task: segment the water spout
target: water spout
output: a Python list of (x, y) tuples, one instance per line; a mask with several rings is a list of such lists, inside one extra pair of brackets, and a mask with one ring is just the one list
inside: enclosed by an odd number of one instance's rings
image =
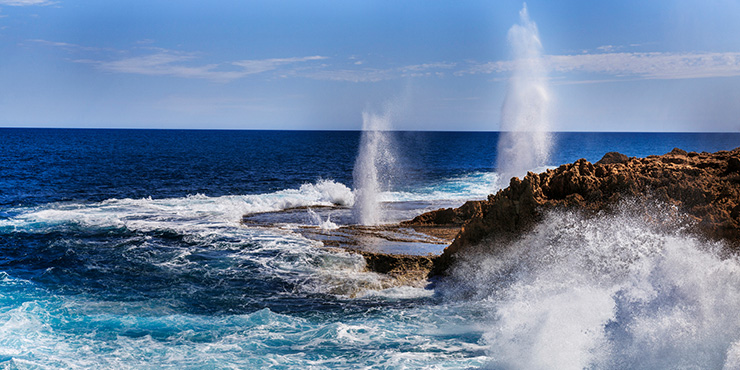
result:
[(508, 33), (508, 39), (514, 59), (513, 70), (509, 82), (507, 94), (502, 108), (501, 125), (501, 134), (498, 145), (497, 163), (496, 167), (506, 185), (511, 177), (524, 175), (529, 171), (546, 165), (551, 147), (551, 139), (549, 133), (549, 110), (550, 94), (547, 82), (546, 68), (542, 58), (542, 45), (536, 24), (530, 20), (525, 3), (520, 13), (520, 23), (511, 27)]
[(389, 111), (382, 115), (367, 112), (363, 112), (363, 129), (358, 156), (356, 160), (353, 175), (355, 191), (355, 201), (353, 210), (356, 221), (363, 225), (380, 225), (384, 220), (379, 196), (381, 192), (388, 184), (394, 159), (389, 130), (391, 121)]

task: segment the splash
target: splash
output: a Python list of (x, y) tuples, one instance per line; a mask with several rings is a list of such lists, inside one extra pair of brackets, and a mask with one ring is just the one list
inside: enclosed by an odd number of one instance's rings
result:
[(331, 215), (327, 215), (326, 220), (323, 220), (321, 216), (316, 212), (309, 207), (307, 211), (310, 223), (318, 227), (323, 230), (334, 230), (340, 228), (337, 224), (331, 221)]
[(353, 175), (355, 191), (354, 215), (357, 222), (363, 225), (380, 225), (384, 220), (379, 196), (384, 187), (388, 185), (394, 160), (390, 134), (391, 122), (389, 109), (382, 115), (377, 115), (373, 113), (363, 112), (363, 129), (358, 156), (356, 160)]
[[(736, 313), (740, 302), (740, 260), (736, 257), (722, 257), (722, 245), (704, 241), (682, 232), (683, 222), (674, 221), (670, 207), (635, 208), (628, 203), (617, 214), (592, 217), (570, 212), (552, 212), (530, 232), (512, 243), (501, 243), (489, 253), (467, 258), (454, 272), (452, 294), (463, 294), (484, 305), (492, 312), (489, 327), (483, 337), (495, 368), (530, 369), (578, 369), (737, 368), (740, 362), (740, 318)], [(662, 222), (653, 222), (654, 214), (666, 216)]]
[(542, 58), (542, 45), (536, 24), (530, 20), (525, 3), (520, 13), (520, 23), (511, 27), (508, 33), (508, 39), (514, 59), (512, 75), (509, 82), (507, 94), (502, 108), (501, 127), (502, 134), (498, 142), (497, 169), (502, 175), (502, 180), (507, 182), (513, 176), (523, 176), (528, 171), (545, 165), (548, 159), (551, 144), (548, 129), (549, 124), (548, 109), (550, 98), (545, 67)]

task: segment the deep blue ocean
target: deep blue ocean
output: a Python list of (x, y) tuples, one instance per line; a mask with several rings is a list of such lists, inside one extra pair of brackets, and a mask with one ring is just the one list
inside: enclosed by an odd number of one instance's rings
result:
[[(286, 227), (259, 227), (242, 224), (242, 215), (314, 206), (352, 207), (353, 171), (360, 141), (360, 132), (23, 129), (0, 129), (0, 368), (222, 369), (365, 368), (393, 369), (464, 368), (734, 368), (740, 361), (740, 263), (734, 258), (719, 258), (718, 245), (696, 239), (680, 230), (657, 229), (638, 221), (627, 205), (622, 214), (587, 220), (576, 214), (554, 214), (510, 251), (487, 259), (461, 262), (450, 281), (427, 287), (407, 286), (384, 287), (381, 276), (363, 270), (364, 260), (355, 254), (330, 250)], [(503, 186), (494, 169), (498, 132), (392, 132), (388, 134), (393, 152), (393, 172), (383, 180), (381, 197), (393, 220), (408, 218), (425, 211), (483, 198)], [(663, 154), (676, 147), (689, 151), (728, 150), (740, 146), (740, 134), (555, 133), (549, 167), (585, 158), (594, 162), (612, 150), (632, 156)], [(494, 284), (503, 272), (508, 270), (506, 284)]]

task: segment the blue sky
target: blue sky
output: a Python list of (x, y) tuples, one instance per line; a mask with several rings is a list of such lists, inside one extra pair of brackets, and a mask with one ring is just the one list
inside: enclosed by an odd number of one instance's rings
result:
[[(363, 111), (395, 107), (393, 127), (404, 130), (498, 130), (502, 105), (512, 64), (506, 39), (508, 29), (517, 22), (522, 1), (157, 1), (0, 0), (0, 127), (120, 127), (143, 128), (292, 129), (360, 129)], [(553, 100), (551, 128), (562, 131), (740, 131), (740, 2), (733, 0), (623, 1), (527, 1), (529, 14), (540, 30)]]

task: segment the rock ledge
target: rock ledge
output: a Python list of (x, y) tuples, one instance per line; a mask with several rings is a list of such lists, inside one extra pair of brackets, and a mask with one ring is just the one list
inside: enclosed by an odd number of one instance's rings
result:
[(455, 239), (435, 261), (431, 275), (444, 275), (457, 255), (491, 237), (514, 237), (527, 230), (542, 218), (543, 212), (554, 208), (593, 211), (609, 211), (619, 200), (631, 198), (649, 198), (674, 206), (694, 219), (694, 232), (709, 238), (726, 240), (731, 248), (740, 249), (740, 148), (712, 153), (687, 152), (677, 148), (664, 155), (642, 158), (630, 157), (616, 152), (607, 153), (600, 161), (593, 164), (584, 159), (538, 174), (529, 172), (523, 179), (512, 178), (508, 187), (482, 201), (471, 201), (456, 209), (443, 209), (423, 214), (405, 224), (410, 225), (457, 224), (463, 227)]

